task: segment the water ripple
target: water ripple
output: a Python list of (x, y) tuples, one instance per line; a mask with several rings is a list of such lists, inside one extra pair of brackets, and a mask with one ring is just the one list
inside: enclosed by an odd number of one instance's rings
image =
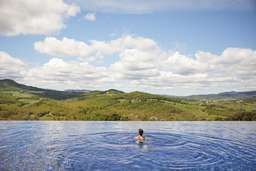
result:
[[(72, 124), (72, 126), (61, 123), (55, 125), (51, 123), (49, 125), (45, 123), (40, 126), (38, 124), (26, 126), (22, 124), (16, 127), (10, 129), (6, 128), (5, 132), (1, 132), (0, 147), (0, 170), (128, 170), (210, 170), (254, 170), (256, 167), (256, 143), (253, 141), (248, 141), (248, 137), (254, 136), (255, 134), (244, 135), (246, 142), (242, 139), (238, 139), (220, 136), (218, 132), (215, 135), (203, 132), (190, 132), (172, 131), (162, 127), (167, 131), (158, 131), (156, 127), (151, 131), (146, 131), (146, 141), (142, 144), (136, 144), (134, 138), (136, 132), (125, 131), (125, 128), (114, 130), (108, 122), (108, 128), (95, 132), (91, 132), (84, 128), (78, 128)], [(99, 126), (104, 127), (100, 122)]]
[[(256, 148), (246, 144), (209, 136), (197, 135), (174, 134), (170, 133), (160, 133), (150, 132), (146, 138), (146, 142), (138, 148), (135, 147), (133, 138), (134, 134), (128, 133), (106, 132), (94, 135), (91, 135), (90, 140), (95, 143), (92, 145), (97, 149), (102, 149), (98, 152), (104, 151), (110, 157), (115, 160), (122, 158), (127, 158), (135, 165), (140, 163), (146, 168), (157, 166), (161, 166), (161, 168), (178, 169), (191, 169), (200, 167), (205, 168), (210, 168), (216, 166), (221, 168), (230, 166), (228, 162), (232, 165), (235, 162), (256, 164)], [(144, 162), (145, 158), (151, 158), (150, 162)]]

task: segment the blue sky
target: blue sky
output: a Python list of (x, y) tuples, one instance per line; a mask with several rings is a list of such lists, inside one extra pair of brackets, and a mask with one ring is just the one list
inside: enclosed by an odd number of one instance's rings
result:
[[(143, 14), (122, 14), (102, 13), (96, 14), (98, 19), (94, 22), (85, 21), (82, 14), (70, 19), (67, 23), (67, 27), (54, 35), (57, 37), (68, 37), (83, 41), (94, 40), (109, 40), (122, 35), (127, 34), (137, 35), (151, 38), (158, 42), (162, 48), (169, 49), (176, 49), (181, 51), (186, 54), (194, 54), (196, 51), (201, 50), (217, 53), (221, 53), (226, 47), (239, 47), (256, 49), (256, 36), (255, 32), (256, 24), (256, 11), (204, 11), (193, 11), (155, 12)], [(44, 62), (47, 60), (42, 58), (43, 55), (37, 53), (33, 48), (33, 43), (44, 38), (42, 35), (23, 36), (6, 37), (0, 36), (1, 50), (6, 51), (16, 56), (20, 56), (27, 60), (35, 62)]]
[[(127, 67), (128, 70), (119, 72), (124, 74), (119, 76), (108, 78), (114, 82), (105, 82), (103, 77), (101, 80), (93, 79), (94, 83), (87, 87), (84, 83), (90, 80), (83, 80), (77, 87), (76, 80), (72, 78), (61, 79), (57, 82), (49, 81), (49, 77), (61, 75), (63, 74), (49, 73), (43, 66), (49, 64), (52, 59), (58, 59), (63, 62), (60, 66), (66, 64), (79, 65), (86, 62), (90, 67), (103, 67), (106, 75), (115, 75), (116, 70), (112, 70), (115, 63), (122, 62), (121, 58), (126, 51), (133, 50), (145, 51), (147, 47), (140, 48), (126, 43), (124, 44), (125, 48), (121, 50), (113, 50), (110, 54), (96, 46), (96, 51), (102, 57), (97, 57), (96, 53), (92, 52), (91, 56), (85, 55), (79, 56), (82, 52), (74, 56), (66, 53), (64, 48), (69, 48), (70, 43), (66, 44), (60, 40), (64, 38), (75, 40), (74, 47), (76, 42), (83, 42), (95, 49), (95, 47), (89, 41), (94, 40), (107, 43), (104, 46), (116, 48), (106, 42), (131, 37), (132, 41), (139, 42), (138, 38), (149, 39), (154, 42), (154, 48), (161, 49), (156, 52), (147, 51), (147, 54), (157, 54), (151, 60), (173, 61), (174, 57), (177, 52), (185, 57), (183, 62), (184, 66), (180, 64), (180, 69), (190, 71), (192, 71), (186, 62), (193, 66), (193, 62), (200, 63), (196, 58), (198, 52), (202, 51), (213, 55), (222, 57), (226, 49), (231, 48), (235, 48), (239, 49), (251, 57), (245, 60), (252, 61), (252, 70), (255, 62), (256, 36), (255, 32), (256, 24), (256, 7), (254, 2), (249, 0), (245, 1), (245, 5), (234, 4), (233, 6), (228, 6), (229, 1), (227, 0), (222, 4), (220, 0), (213, 6), (213, 1), (208, 1), (208, 4), (200, 6), (201, 0), (195, 0), (195, 5), (188, 4), (184, 1), (173, 1), (173, 5), (170, 1), (159, 1), (159, 5), (156, 9), (153, 2), (146, 9), (146, 3), (139, 1), (138, 7), (129, 7), (125, 8), (127, 1), (119, 2), (111, 0), (109, 4), (102, 4), (95, 1), (64, 1), (61, 3), (52, 5), (75, 5), (79, 10), (72, 8), (73, 13), (66, 16), (62, 13), (58, 14), (61, 21), (53, 19), (52, 22), (60, 22), (66, 25), (60, 29), (56, 27), (40, 31), (40, 24), (35, 27), (38, 31), (30, 30), (29, 16), (26, 16), (29, 24), (25, 25), (13, 13), (8, 14), (10, 19), (14, 18), (16, 23), (12, 25), (7, 23), (2, 19), (0, 19), (0, 51), (7, 53), (12, 58), (20, 60), (26, 65), (23, 74), (18, 73), (13, 77), (14, 71), (7, 71), (5, 63), (9, 62), (2, 56), (2, 72), (0, 76), (3, 78), (13, 78), (21, 82), (25, 82), (37, 86), (56, 89), (77, 88), (99, 89), (116, 88), (128, 91), (138, 90), (145, 91), (149, 91), (154, 93), (182, 95), (204, 93), (213, 93), (222, 91), (237, 90), (251, 90), (256, 88), (254, 82), (255, 76), (253, 72), (246, 70), (246, 72), (251, 73), (250, 79), (243, 80), (237, 75), (232, 75), (225, 74), (231, 71), (223, 71), (221, 76), (216, 76), (217, 80), (221, 78), (226, 79), (223, 83), (217, 83), (212, 80), (214, 71), (210, 70), (207, 61), (201, 64), (209, 70), (198, 71), (194, 71), (184, 77), (178, 70), (173, 71), (171, 66), (177, 63), (170, 63), (170, 69), (164, 69), (163, 64), (157, 64), (156, 69), (160, 73), (155, 79), (147, 74), (129, 70), (132, 67)], [(182, 86), (170, 80), (170, 85), (146, 85), (148, 81), (159, 82), (158, 78), (169, 74), (173, 74), (181, 79), (188, 80), (183, 82)], [(30, 4), (23, 4), (17, 7), (18, 10), (30, 10)], [(136, 64), (136, 58), (143, 64), (144, 59), (139, 56), (132, 56), (135, 58), (130, 65)], [(15, 32), (7, 32), (5, 27), (10, 30), (20, 24), (21, 29)], [(133, 79), (128, 79), (127, 73), (138, 74), (139, 78)], [(45, 41), (48, 36), (60, 41), (53, 45), (56, 41), (54, 43)], [(242, 68), (244, 56), (240, 59), (242, 60), (229, 67), (239, 66)], [(33, 75), (34, 71), (45, 74), (47, 78), (39, 77)], [(58, 67), (55, 71), (60, 72), (68, 73), (74, 76), (74, 70), (60, 71)], [(35, 42), (46, 42), (38, 49), (35, 48)], [(232, 90), (227, 84), (236, 80), (237, 82)], [(89, 12), (96, 18), (89, 20), (85, 17)], [(204, 88), (203, 79), (207, 80), (211, 86)], [(63, 51), (59, 52), (61, 48), (53, 49), (55, 47), (63, 43)], [(190, 81), (194, 76), (200, 80), (196, 82)], [(6, 5), (0, 8), (8, 8), (9, 1), (5, 1)], [(69, 13), (68, 8), (63, 6), (64, 10)], [(78, 74), (82, 74), (88, 71), (79, 71)], [(123, 66), (128, 66), (128, 63), (122, 63)], [(45, 47), (51, 49), (46, 52)], [(36, 21), (40, 21), (40, 18), (35, 18)], [(101, 85), (94, 87), (95, 83)], [(104, 5), (110, 10), (105, 10)], [(50, 9), (47, 6), (42, 9)], [(232, 61), (232, 55), (228, 59)], [(194, 88), (188, 88), (192, 84)], [(190, 58), (194, 61), (185, 60)], [(220, 70), (216, 64), (215, 68)], [(129, 59), (129, 56), (122, 57)], [(236, 55), (241, 54), (236, 51)], [(219, 60), (219, 65), (223, 61)], [(166, 89), (162, 91), (162, 86)], [(157, 59), (159, 54), (161, 58)], [(153, 72), (147, 69), (147, 72)], [(169, 77), (164, 79), (173, 79)], [(178, 60), (183, 59), (181, 56)], [(129, 81), (131, 85), (127, 85)]]

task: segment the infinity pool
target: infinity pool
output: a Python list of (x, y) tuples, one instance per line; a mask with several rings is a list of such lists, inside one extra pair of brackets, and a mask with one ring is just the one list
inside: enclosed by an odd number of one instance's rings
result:
[[(65, 121), (61, 122), (49, 121), (42, 122), (22, 121), (2, 121), (0, 124), (0, 170), (19, 170), (23, 171), (38, 170), (247, 170), (256, 170), (256, 122), (81, 122)], [(134, 140), (135, 135), (138, 128), (143, 128), (146, 136), (146, 142), (141, 145), (136, 144)]]

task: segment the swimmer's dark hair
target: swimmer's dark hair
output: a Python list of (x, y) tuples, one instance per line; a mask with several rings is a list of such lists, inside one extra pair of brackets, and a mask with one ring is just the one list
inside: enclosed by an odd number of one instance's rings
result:
[(140, 128), (138, 131), (140, 136), (143, 136), (143, 131), (144, 133), (143, 129)]

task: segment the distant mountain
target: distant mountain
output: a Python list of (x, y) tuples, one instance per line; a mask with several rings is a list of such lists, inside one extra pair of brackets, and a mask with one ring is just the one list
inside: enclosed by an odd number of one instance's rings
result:
[(13, 80), (9, 79), (2, 79), (4, 80), (0, 80), (0, 90), (11, 91), (19, 91), (28, 93), (36, 95), (38, 95), (54, 99), (65, 99), (75, 97), (77, 97), (81, 95), (81, 92), (69, 92), (53, 90), (47, 89), (39, 88), (18, 83)]
[[(220, 120), (256, 120), (256, 91), (246, 92), (229, 92), (207, 95), (200, 95), (184, 97), (157, 95), (136, 91), (128, 93), (113, 89), (103, 91), (93, 90), (95, 91), (79, 90), (74, 90), (60, 91), (45, 89), (20, 84), (12, 80), (0, 80), (0, 120), (108, 120), (150, 120), (154, 121), (159, 120), (163, 121), (172, 120)], [(214, 99), (205, 102), (204, 99)]]
[(103, 93), (110, 94), (121, 94), (125, 92), (119, 90), (113, 89), (108, 89), (110, 90), (103, 91)]
[(224, 92), (219, 94), (219, 95), (229, 97), (251, 97), (256, 96), (256, 91), (252, 91), (240, 92), (233, 91), (229, 92)]
[(232, 91), (230, 92), (226, 92), (215, 94), (199, 95), (195, 95), (187, 96), (187, 98), (194, 99), (240, 99), (256, 97), (256, 91), (248, 91), (242, 92)]
[(65, 92), (69, 92), (82, 93), (87, 93), (91, 91), (92, 90), (80, 89), (68, 89), (66, 90), (65, 91)]
[[(62, 91), (47, 89), (39, 88), (18, 83), (13, 80), (9, 79), (2, 79), (4, 80), (0, 80), (0, 90), (16, 90), (29, 92), (29, 93), (55, 99), (66, 99), (75, 97), (79, 97), (85, 93), (89, 93), (94, 94), (92, 93), (107, 94), (122, 94), (125, 92), (118, 90), (114, 89), (110, 89), (105, 91), (98, 91), (96, 90), (92, 91), (84, 89), (68, 89), (64, 91)], [(196, 95), (187, 96), (184, 98), (191, 99), (202, 100), (207, 99), (205, 100), (213, 99), (211, 100), (218, 99), (243, 99), (247, 98), (256, 97), (256, 91), (250, 91), (240, 92), (232, 91), (230, 92), (225, 92), (216, 94)], [(143, 95), (143, 92), (131, 92), (131, 94), (138, 94), (142, 93)], [(175, 98), (175, 96), (167, 96), (165, 97), (170, 97)], [(183, 98), (185, 97), (180, 97)]]
[(9, 79), (2, 79), (4, 80), (0, 80), (0, 88), (5, 89), (16, 89), (14, 90), (19, 89), (24, 89), (33, 91), (36, 90), (34, 91), (43, 90), (35, 87), (29, 86), (28, 86), (21, 84), (18, 83), (13, 80)]

